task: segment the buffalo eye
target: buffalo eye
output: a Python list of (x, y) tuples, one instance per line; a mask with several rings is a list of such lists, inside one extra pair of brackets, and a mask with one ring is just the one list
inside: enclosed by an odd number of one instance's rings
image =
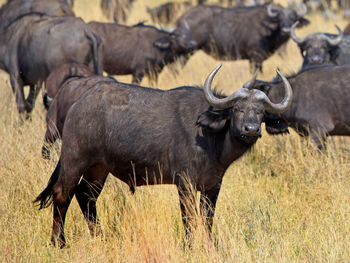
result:
[(302, 50), (302, 56), (305, 57), (307, 52), (305, 51), (307, 50)]

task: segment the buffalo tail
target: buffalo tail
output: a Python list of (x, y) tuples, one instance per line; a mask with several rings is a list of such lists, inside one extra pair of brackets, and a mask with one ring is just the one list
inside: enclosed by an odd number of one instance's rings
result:
[(59, 160), (53, 173), (50, 178), (47, 186), (38, 196), (33, 202), (33, 203), (37, 203), (40, 202), (39, 209), (40, 210), (44, 208), (46, 208), (50, 206), (52, 202), (52, 198), (53, 194), (52, 189), (59, 177), (60, 169), (61, 167), (60, 160)]

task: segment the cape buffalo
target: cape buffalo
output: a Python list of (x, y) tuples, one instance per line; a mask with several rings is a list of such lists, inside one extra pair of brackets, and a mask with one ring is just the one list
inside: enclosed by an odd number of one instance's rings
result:
[(300, 21), (298, 26), (301, 27), (309, 23), (303, 16), (306, 12), (305, 8), (303, 14), (297, 12), (289, 8), (283, 8), (282, 6), (274, 4), (249, 7), (227, 8), (212, 6), (200, 5), (192, 8), (180, 17), (177, 21), (177, 27), (184, 26), (187, 21), (190, 28), (192, 37), (197, 43), (199, 48), (208, 54), (219, 59), (234, 60), (249, 59), (252, 73), (257, 69), (262, 70), (262, 63), (270, 56), (281, 46), (286, 43), (289, 38), (289, 32), (291, 27), (296, 21)]
[(197, 44), (191, 38), (188, 28), (182, 27), (176, 29), (170, 33), (142, 23), (132, 26), (128, 26), (111, 23), (89, 22), (88, 27), (101, 37), (104, 45), (104, 69), (108, 74), (117, 75), (132, 74), (133, 78), (132, 82), (137, 84), (141, 82), (145, 74), (153, 81), (157, 81), (158, 75), (166, 64), (174, 62), (179, 56), (187, 54), (195, 48)]
[(294, 24), (291, 30), (291, 36), (294, 41), (298, 44), (301, 54), (303, 57), (303, 63), (302, 67), (310, 66), (311, 65), (330, 64), (341, 65), (345, 64), (350, 63), (350, 36), (344, 36), (342, 31), (337, 25), (336, 27), (339, 33), (338, 35), (322, 33), (316, 33), (310, 34), (305, 37), (301, 38), (296, 36), (294, 30), (297, 24)]
[(54, 69), (49, 75), (46, 79), (44, 83), (43, 96), (43, 103), (46, 109), (48, 109), (52, 100), (53, 100), (65, 81), (72, 77), (80, 77), (91, 76), (94, 74), (89, 67), (83, 64), (73, 63), (68, 63), (60, 66)]
[(65, 0), (8, 0), (6, 4), (3, 5), (0, 9), (0, 28), (6, 28), (13, 21), (17, 18), (26, 14), (35, 12), (48, 15), (49, 16), (75, 16), (75, 15), (72, 9), (71, 3)]
[[(20, 113), (26, 112), (31, 112), (38, 88), (54, 68), (65, 63), (76, 62), (87, 65), (90, 64), (96, 74), (101, 74), (103, 69), (102, 60), (102, 45), (99, 37), (92, 32), (80, 18), (70, 17), (50, 17), (43, 15), (34, 13), (25, 15), (12, 22), (5, 31), (0, 31), (0, 68), (8, 72), (10, 76), (11, 85), (16, 97), (17, 106)], [(26, 102), (25, 101), (23, 89), (23, 85), (31, 85), (30, 93)]]
[[(208, 75), (203, 88), (185, 86), (166, 91), (142, 87), (130, 84), (116, 83), (104, 83), (86, 92), (68, 111), (63, 130), (61, 156), (47, 186), (34, 202), (38, 202), (41, 208), (48, 207), (53, 201), (53, 224), (52, 241), (62, 247), (65, 243), (64, 232), (65, 216), (71, 200), (75, 195), (92, 233), (100, 233), (100, 226), (96, 211), (96, 201), (102, 189), (109, 172), (130, 186), (161, 184), (175, 184), (178, 190), (184, 226), (189, 231), (187, 203), (195, 201), (189, 197), (187, 181), (201, 192), (201, 210), (206, 219), (207, 229), (211, 230), (215, 206), (224, 174), (229, 165), (250, 149), (261, 135), (261, 125), (265, 112), (277, 114), (286, 110), (292, 102), (292, 90), (287, 80), (279, 73), (284, 83), (285, 96), (280, 103), (273, 104), (262, 91), (245, 88), (241, 88), (227, 97), (219, 96), (211, 91), (211, 83), (221, 64)], [(188, 181), (184, 180), (185, 173)]]
[(44, 140), (44, 144), (42, 148), (42, 156), (46, 159), (50, 159), (50, 149), (51, 145), (55, 142), (57, 138), (61, 138), (64, 124), (66, 117), (68, 111), (73, 104), (75, 102), (87, 91), (102, 83), (116, 83), (116, 80), (110, 77), (105, 77), (97, 75), (93, 75), (87, 76), (83, 73), (78, 72), (71, 75), (67, 76), (66, 80), (62, 83), (60, 85), (57, 90), (57, 94), (52, 101), (48, 110), (46, 117), (46, 130)]
[[(346, 136), (350, 135), (350, 110), (349, 106), (350, 96), (350, 65), (332, 66), (334, 65), (321, 65), (309, 67), (294, 75), (287, 77), (293, 89), (293, 101), (289, 109), (279, 116), (285, 121), (302, 136), (310, 136), (315, 142), (320, 150), (323, 148), (326, 137), (335, 135)], [(280, 81), (276, 80), (271, 82), (258, 81), (254, 84), (254, 88), (264, 91), (272, 101), (279, 101), (283, 95), (279, 88), (284, 84)], [(266, 130), (271, 133), (279, 133), (277, 128), (272, 131)]]

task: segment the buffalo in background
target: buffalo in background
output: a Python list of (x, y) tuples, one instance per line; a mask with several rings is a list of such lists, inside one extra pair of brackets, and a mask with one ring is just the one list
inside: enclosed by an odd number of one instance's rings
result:
[(93, 71), (87, 66), (83, 64), (73, 63), (68, 63), (55, 68), (49, 75), (46, 79), (44, 83), (43, 94), (43, 103), (46, 109), (48, 110), (53, 99), (57, 94), (59, 90), (65, 82), (69, 79), (73, 77), (85, 77), (94, 75)]
[(192, 37), (198, 44), (198, 48), (210, 55), (218, 59), (231, 60), (238, 60), (245, 59), (249, 60), (252, 73), (258, 69), (262, 72), (262, 63), (280, 47), (288, 41), (290, 29), (295, 22), (299, 21), (298, 27), (302, 27), (310, 22), (303, 17), (306, 13), (305, 7), (302, 13), (298, 13), (292, 9), (273, 4), (259, 6), (232, 8), (225, 8), (214, 6), (199, 5), (190, 9), (177, 20), (177, 26), (180, 27), (188, 23), (191, 31)]
[(128, 26), (112, 23), (89, 22), (88, 26), (94, 33), (100, 36), (104, 45), (104, 69), (108, 74), (115, 75), (119, 75), (132, 74), (133, 78), (132, 83), (140, 83), (146, 74), (151, 81), (157, 81), (158, 74), (161, 72), (164, 66), (175, 61), (178, 58), (192, 52), (196, 47), (196, 43), (192, 40), (190, 32), (187, 27), (180, 27), (168, 32), (160, 30), (153, 26), (145, 25), (142, 22), (133, 26)]
[[(35, 13), (31, 13), (19, 17), (8, 25), (6, 30), (0, 31), (0, 68), (6, 71), (10, 76), (10, 80), (12, 89), (16, 96), (16, 100), (19, 113), (31, 112), (33, 108), (35, 100), (42, 83), (54, 68), (66, 63), (77, 62), (83, 64), (90, 65), (96, 74), (102, 74), (103, 69), (102, 56), (102, 44), (100, 38), (88, 28), (82, 19), (73, 17), (51, 17)], [(24, 97), (23, 85), (30, 85), (30, 92), (26, 101)]]
[(22, 16), (27, 14), (32, 13), (44, 14), (50, 16), (75, 16), (74, 11), (73, 13), (72, 6), (73, 2), (64, 0), (9, 0), (1, 7), (0, 12), (0, 28), (5, 29), (14, 21), (18, 18)]
[(209, 231), (211, 231), (216, 202), (224, 174), (229, 165), (250, 149), (261, 135), (261, 124), (264, 118), (265, 112), (276, 114), (284, 112), (290, 106), (292, 99), (292, 90), (287, 80), (281, 74), (284, 84), (285, 95), (279, 104), (272, 103), (263, 92), (254, 89), (242, 88), (226, 97), (218, 96), (211, 91), (211, 84), (219, 66), (207, 76), (203, 89), (196, 87), (181, 87), (167, 91), (147, 88), (123, 83), (102, 83), (86, 92), (68, 111), (63, 130), (61, 156), (47, 186), (35, 201), (39, 203), (41, 208), (47, 207), (53, 200), (53, 218), (52, 241), (61, 247), (65, 245), (64, 228), (65, 217), (71, 200), (75, 195), (92, 234), (101, 232), (96, 209), (96, 201), (103, 187), (109, 172), (130, 186), (136, 186), (158, 184), (175, 184), (178, 190), (183, 221), (186, 231), (190, 229), (189, 218), (191, 205), (196, 206), (189, 184), (201, 192), (200, 207)]
[[(117, 81), (110, 77), (105, 77), (98, 75), (86, 74), (86, 67), (83, 65), (72, 65), (72, 71), (66, 76), (65, 81), (58, 86), (52, 86), (51, 92), (55, 90), (57, 93), (51, 103), (46, 115), (46, 130), (44, 140), (44, 144), (42, 148), (42, 156), (46, 159), (50, 159), (50, 149), (51, 147), (57, 139), (62, 137), (62, 133), (67, 113), (70, 108), (78, 99), (82, 97), (85, 92), (104, 83), (116, 83)], [(64, 69), (60, 70), (64, 72)], [(59, 72), (59, 70), (55, 72)]]
[[(286, 122), (302, 136), (310, 136), (316, 144), (319, 149), (323, 148), (327, 136), (350, 136), (350, 109), (349, 105), (350, 99), (350, 64), (338, 66), (328, 65), (311, 66), (287, 78), (291, 85), (293, 90), (293, 100), (289, 109), (280, 115), (283, 121)], [(281, 89), (284, 84), (278, 79), (271, 82), (255, 81), (254, 88), (264, 91), (273, 102), (279, 101), (283, 96)], [(278, 128), (271, 129), (267, 127), (268, 132), (274, 134), (280, 133)], [(283, 129), (282, 133), (287, 130)]]
[(350, 63), (350, 36), (344, 36), (342, 31), (337, 25), (336, 27), (338, 31), (338, 35), (325, 33), (316, 33), (310, 34), (302, 38), (296, 36), (295, 31), (296, 25), (293, 25), (291, 32), (291, 36), (294, 41), (298, 44), (301, 54), (303, 57), (303, 63), (302, 67), (306, 67), (312, 65), (328, 64), (341, 65)]

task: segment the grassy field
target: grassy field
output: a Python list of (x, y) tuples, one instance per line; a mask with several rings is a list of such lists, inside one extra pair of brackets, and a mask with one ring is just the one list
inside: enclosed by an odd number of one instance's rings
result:
[[(300, 138), (293, 132), (287, 136), (269, 136), (265, 132), (252, 151), (233, 164), (227, 171), (219, 197), (214, 222), (215, 245), (206, 238), (202, 226), (196, 230), (192, 248), (183, 245), (184, 232), (182, 228), (177, 192), (174, 186), (151, 186), (137, 188), (135, 195), (130, 194), (127, 187), (115, 178), (109, 177), (97, 204), (104, 232), (103, 238), (90, 238), (87, 226), (75, 200), (68, 211), (66, 223), (66, 234), (69, 246), (62, 250), (52, 247), (49, 241), (51, 233), (52, 208), (38, 211), (31, 202), (46, 185), (58, 158), (58, 150), (52, 161), (46, 161), (41, 158), (41, 147), (45, 129), (45, 112), (40, 97), (32, 116), (32, 121), (20, 122), (17, 114), (14, 97), (9, 86), (8, 75), (2, 72), (0, 76), (0, 262), (350, 262), (350, 146), (348, 138), (330, 139), (327, 155), (319, 153), (310, 141)], [(166, 69), (161, 73), (157, 88), (168, 89), (183, 85), (201, 85), (210, 70), (219, 63), (201, 52), (197, 52), (185, 67), (177, 66), (179, 74), (174, 76), (171, 70)], [(214, 83), (228, 95), (250, 78), (248, 63), (244, 61), (225, 62)], [(302, 65), (298, 47), (290, 40), (283, 55), (275, 55), (264, 63), (264, 73), (258, 77), (267, 80), (273, 78), (277, 65), (285, 75), (295, 71)], [(299, 36), (318, 31), (336, 32), (334, 24), (344, 27), (348, 22), (340, 18), (336, 20), (324, 20), (323, 16), (313, 15), (308, 18), (312, 21), (310, 26), (298, 31)], [(75, 12), (87, 21), (94, 20), (107, 21), (102, 14), (97, 0), (75, 0)], [(132, 24), (145, 19), (150, 20), (145, 11), (145, 1), (137, 0), (127, 23)], [(151, 7), (164, 1), (152, 0), (147, 2)], [(123, 81), (131, 81), (131, 76), (117, 77)], [(149, 85), (146, 78), (142, 84)]]

